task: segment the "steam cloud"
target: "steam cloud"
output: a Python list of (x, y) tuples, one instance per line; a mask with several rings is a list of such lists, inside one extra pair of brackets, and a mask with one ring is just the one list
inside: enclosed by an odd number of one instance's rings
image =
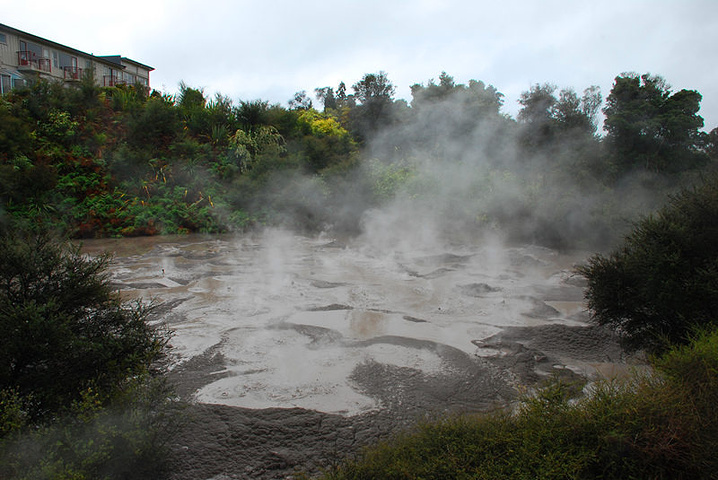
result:
[(574, 143), (557, 144), (548, 149), (530, 150), (519, 143), (520, 128), (507, 128), (509, 120), (501, 115), (477, 118), (462, 105), (462, 99), (449, 96), (431, 106), (414, 112), (409, 122), (405, 117), (393, 127), (382, 127), (366, 147), (360, 169), (349, 179), (325, 179), (280, 175), (274, 181), (273, 202), (282, 206), (286, 225), (325, 228), (340, 232), (360, 233), (373, 244), (389, 246), (432, 244), (441, 241), (459, 242), (486, 236), (501, 236), (507, 240), (563, 248), (606, 248), (630, 227), (630, 220), (657, 207), (665, 199), (653, 192), (655, 178), (649, 175), (625, 178), (620, 184), (608, 187), (591, 177), (590, 170), (602, 167), (590, 164), (590, 156)]

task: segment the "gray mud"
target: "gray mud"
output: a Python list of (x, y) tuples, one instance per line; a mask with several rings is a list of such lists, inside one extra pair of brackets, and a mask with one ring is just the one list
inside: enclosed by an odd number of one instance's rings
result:
[(169, 377), (179, 397), (188, 403), (180, 430), (172, 440), (172, 479), (285, 479), (299, 472), (313, 474), (420, 420), (455, 413), (482, 412), (511, 405), (519, 395), (552, 375), (578, 380), (594, 378), (605, 366), (623, 362), (616, 338), (607, 331), (588, 324), (583, 299), (584, 282), (573, 273), (573, 263), (585, 259), (585, 254), (563, 255), (538, 247), (469, 246), (428, 248), (420, 252), (390, 252), (324, 238), (308, 239), (279, 232), (258, 238), (196, 237), (86, 242), (88, 254), (108, 249), (117, 252), (112, 281), (129, 298), (154, 299), (157, 315), (173, 332), (173, 358)]

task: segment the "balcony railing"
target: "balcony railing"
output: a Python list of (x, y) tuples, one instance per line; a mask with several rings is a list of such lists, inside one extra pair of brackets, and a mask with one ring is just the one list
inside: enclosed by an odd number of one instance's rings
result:
[(34, 52), (30, 51), (17, 51), (18, 67), (22, 69), (31, 69), (50, 73), (52, 69), (51, 59), (47, 58), (38, 58)]
[(103, 85), (106, 87), (112, 87), (126, 84), (125, 80), (120, 79), (116, 76), (108, 75), (104, 75), (103, 78)]
[(36, 62), (36, 56), (34, 52), (28, 51), (17, 51), (18, 59), (18, 66), (29, 66), (35, 62)]
[(82, 79), (83, 73), (83, 69), (76, 67), (68, 66), (64, 66), (66, 67), (62, 67), (64, 72), (64, 79), (70, 81), (77, 81)]

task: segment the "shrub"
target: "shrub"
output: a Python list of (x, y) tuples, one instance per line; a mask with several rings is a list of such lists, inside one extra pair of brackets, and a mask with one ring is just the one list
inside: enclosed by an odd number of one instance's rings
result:
[(172, 413), (171, 392), (156, 368), (168, 339), (166, 333), (148, 323), (151, 306), (123, 303), (111, 287), (106, 269), (111, 257), (88, 258), (80, 253), (79, 247), (53, 241), (48, 233), (0, 232), (0, 327), (3, 332), (0, 342), (0, 478), (15, 479), (69, 478), (76, 479), (152, 479), (161, 478), (165, 471), (167, 442), (178, 417)]
[(134, 379), (121, 398), (116, 399), (112, 406), (101, 408), (97, 405), (97, 396), (90, 390), (84, 393), (82, 400), (75, 405), (71, 414), (54, 419), (51, 423), (18, 430), (0, 439), (0, 478), (20, 480), (41, 479), (97, 479), (112, 480), (140, 479), (155, 480), (166, 478), (168, 473), (169, 443), (178, 425), (177, 405), (167, 400), (168, 393), (165, 382), (160, 379)]
[(686, 190), (671, 198), (668, 204), (656, 213), (639, 221), (620, 247), (606, 256), (599, 254), (590, 258), (587, 265), (579, 268), (579, 272), (588, 279), (586, 296), (595, 323), (610, 326), (620, 334), (628, 350), (645, 349), (654, 353), (664, 352), (671, 344), (686, 344), (696, 328), (714, 325), (718, 316), (718, 222), (718, 178), (714, 178), (691, 190)]
[(13, 391), (23, 399), (31, 420), (36, 421), (51, 417), (66, 410), (81, 398), (82, 392), (92, 389), (103, 402), (116, 395), (127, 379), (146, 373), (163, 352), (167, 339), (162, 332), (148, 324), (149, 307), (138, 304), (130, 305), (123, 303), (112, 289), (106, 269), (111, 259), (105, 255), (90, 259), (80, 253), (79, 247), (53, 242), (48, 234), (29, 234), (5, 233), (0, 236), (0, 328), (4, 333), (0, 341), (0, 391)]

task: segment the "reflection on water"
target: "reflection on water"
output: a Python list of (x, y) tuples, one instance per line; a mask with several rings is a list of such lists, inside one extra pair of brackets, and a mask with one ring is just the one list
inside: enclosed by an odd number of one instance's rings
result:
[(222, 362), (207, 375), (194, 397), (201, 401), (256, 408), (271, 407), (299, 407), (350, 414), (377, 408), (377, 399), (361, 390), (351, 378), (357, 367), (371, 362), (408, 368), (429, 373), (448, 368), (446, 351), (472, 358), (485, 354), (474, 343), (511, 326), (537, 325), (548, 322), (580, 325), (584, 321), (581, 288), (570, 283), (572, 262), (582, 256), (570, 257), (537, 247), (504, 248), (495, 244), (436, 246), (413, 251), (388, 251), (351, 241), (343, 242), (326, 237), (307, 238), (280, 231), (270, 231), (254, 237), (208, 236), (157, 237), (86, 241), (83, 248), (90, 255), (109, 249), (116, 254), (111, 278), (125, 295), (163, 302), (167, 311), (165, 318), (175, 333), (172, 343), (176, 369), (209, 352)]

